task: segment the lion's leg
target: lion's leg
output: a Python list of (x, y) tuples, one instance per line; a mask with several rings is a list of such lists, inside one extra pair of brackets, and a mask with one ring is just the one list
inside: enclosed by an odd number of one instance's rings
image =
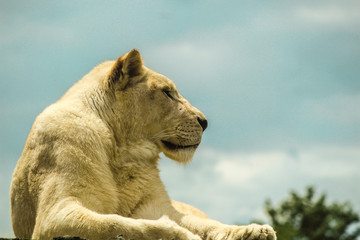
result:
[(188, 204), (187, 204), (173, 200), (171, 200), (171, 203), (174, 208), (181, 213), (185, 214), (186, 215), (193, 215), (202, 218), (209, 218), (205, 213), (198, 209)]
[(207, 218), (203, 216), (201, 211), (189, 205), (176, 202), (171, 202), (174, 207), (168, 214), (172, 220), (173, 220), (181, 226), (200, 236), (203, 240), (220, 240), (224, 239), (231, 240), (245, 239), (252, 240), (258, 239), (269, 240), (276, 240), (275, 232), (270, 226), (266, 225), (262, 225), (252, 224), (245, 226), (226, 225), (214, 220)]
[(100, 214), (90, 210), (81, 205), (76, 199), (68, 199), (56, 204), (48, 210), (42, 219), (38, 218), (35, 227), (32, 238), (35, 239), (51, 239), (60, 236), (76, 236), (91, 240), (102, 240), (121, 235), (128, 239), (141, 239), (145, 240), (164, 239), (177, 239), (186, 240), (184, 239), (200, 240), (200, 238), (189, 231), (175, 224), (171, 221), (165, 219), (155, 220), (147, 220), (127, 218), (114, 214)]

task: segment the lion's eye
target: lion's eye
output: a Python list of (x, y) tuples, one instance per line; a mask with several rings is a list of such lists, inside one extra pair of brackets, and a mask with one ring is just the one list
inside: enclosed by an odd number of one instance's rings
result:
[(163, 89), (162, 91), (171, 99), (175, 99), (174, 93), (173, 92), (169, 90)]

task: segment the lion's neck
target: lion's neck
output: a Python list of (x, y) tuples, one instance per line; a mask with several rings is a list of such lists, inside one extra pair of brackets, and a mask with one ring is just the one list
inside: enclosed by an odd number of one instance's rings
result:
[(137, 161), (150, 163), (156, 165), (156, 167), (159, 159), (159, 152), (158, 148), (155, 144), (148, 141), (143, 140), (139, 140), (137, 141), (131, 142), (127, 142), (117, 146), (116, 149), (116, 158), (120, 159), (127, 158), (127, 161), (131, 161), (131, 159), (133, 159)]
[(158, 161), (160, 152), (158, 146), (145, 138), (143, 133), (138, 130), (142, 128), (141, 123), (135, 122), (131, 119), (131, 112), (122, 111), (116, 103), (116, 98), (113, 93), (101, 90), (96, 90), (87, 96), (87, 104), (98, 117), (104, 121), (111, 132), (112, 132), (115, 142), (117, 157), (121, 157), (125, 156), (140, 161), (150, 162), (156, 165)]

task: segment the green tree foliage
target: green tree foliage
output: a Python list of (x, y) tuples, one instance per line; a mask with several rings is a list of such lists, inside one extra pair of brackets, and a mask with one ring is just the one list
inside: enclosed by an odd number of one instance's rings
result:
[[(291, 192), (289, 197), (282, 202), (276, 207), (274, 207), (269, 199), (265, 202), (266, 212), (269, 216), (273, 227), (277, 232), (278, 240), (353, 240), (360, 239), (359, 215), (353, 210), (352, 206), (349, 202), (341, 203), (334, 202), (329, 204), (326, 201), (326, 195), (315, 196), (315, 191), (313, 187), (308, 187), (304, 196), (302, 196), (294, 191)], [(350, 225), (352, 229), (349, 229)]]

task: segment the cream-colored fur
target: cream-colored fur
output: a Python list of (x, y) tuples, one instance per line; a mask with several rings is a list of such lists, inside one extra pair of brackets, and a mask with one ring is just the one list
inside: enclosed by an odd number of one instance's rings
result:
[(202, 212), (188, 205), (171, 201), (159, 176), (158, 162), (161, 151), (170, 158), (184, 164), (190, 161), (197, 147), (200, 143), (202, 134), (206, 127), (207, 123), (204, 115), (179, 94), (173, 82), (166, 77), (151, 70), (144, 66), (140, 54), (137, 50), (133, 50), (114, 61), (105, 62), (96, 67), (81, 80), (74, 85), (61, 99), (47, 108), (37, 117), (28, 137), (21, 157), (14, 172), (11, 187), (11, 217), (16, 238), (51, 239), (58, 236), (77, 236), (89, 239), (107, 239), (120, 235), (130, 239), (144, 240), (165, 239), (197, 240), (202, 239), (276, 239), (273, 229), (267, 225), (258, 225), (240, 226), (226, 225), (210, 219)]

